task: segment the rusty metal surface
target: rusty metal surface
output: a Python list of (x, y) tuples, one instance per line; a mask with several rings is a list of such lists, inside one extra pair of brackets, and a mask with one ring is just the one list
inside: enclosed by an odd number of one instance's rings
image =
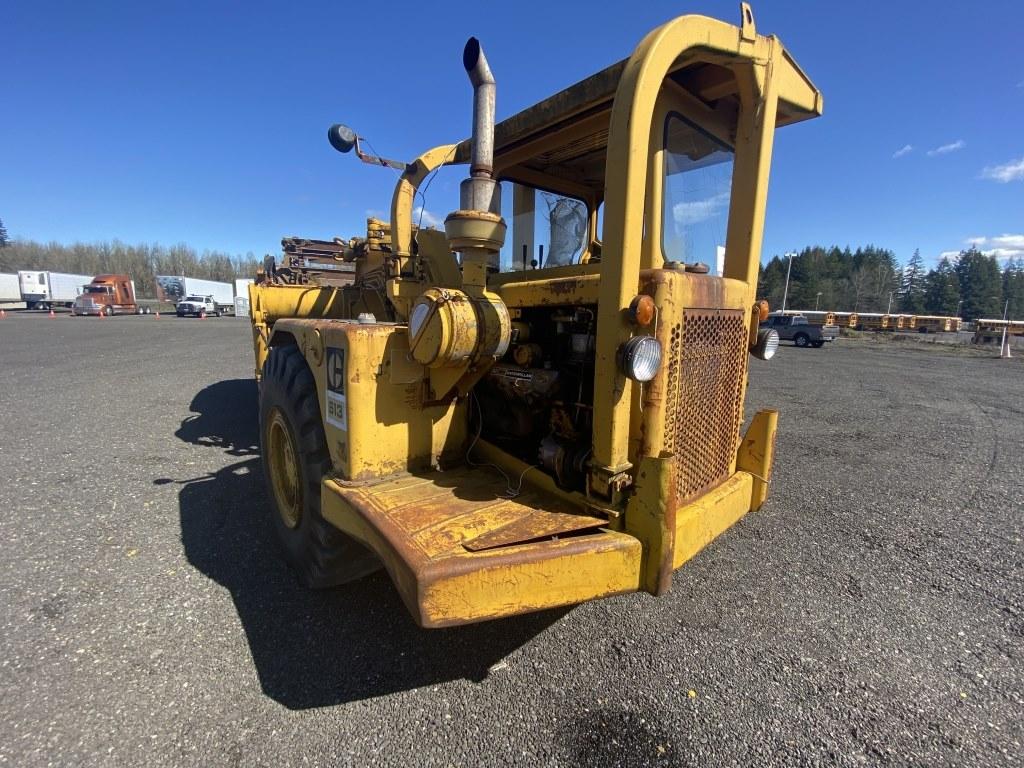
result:
[[(514, 499), (505, 498), (507, 483), (488, 470), (463, 467), (450, 471), (410, 475), (367, 486), (346, 486), (330, 479), (324, 483), (323, 514), (333, 524), (377, 552), (414, 618), (423, 626), (446, 626), (511, 615), (636, 590), (639, 586), (640, 542), (632, 536), (596, 527), (607, 523), (603, 519), (574, 514), (575, 508), (544, 492), (529, 489)], [(491, 544), (487, 549), (469, 550), (465, 544)], [(575, 535), (554, 539), (553, 531), (570, 532)], [(520, 534), (532, 537), (528, 542), (511, 541)]]
[(434, 559), (460, 553), (466, 549), (482, 550), (499, 544), (487, 543), (493, 534), (499, 542), (504, 531), (505, 544), (511, 543), (509, 536), (522, 532), (524, 540), (540, 538), (546, 529), (554, 533), (606, 524), (605, 520), (574, 513), (572, 508), (530, 490), (514, 499), (506, 498), (507, 484), (491, 470), (464, 467), (450, 471), (412, 475), (377, 485), (345, 490), (353, 502), (388, 520), (403, 540), (399, 548), (415, 549), (419, 555)]
[(272, 282), (283, 284), (304, 285), (313, 283), (321, 285), (350, 285), (356, 280), (356, 266), (352, 261), (353, 251), (352, 246), (338, 240), (330, 241), (296, 237), (284, 237), (282, 241), (282, 259), (280, 264), (276, 265), (273, 274), (268, 276)]
[(683, 312), (683, 321), (671, 329), (667, 391), (665, 448), (675, 456), (677, 502), (685, 503), (729, 477), (735, 457), (742, 414), (743, 385), (747, 354), (743, 310), (689, 309)]
[(607, 525), (606, 519), (582, 515), (533, 510), (511, 523), (472, 539), (463, 541), (463, 547), (470, 551), (477, 551), (539, 540), (588, 529), (594, 529)]

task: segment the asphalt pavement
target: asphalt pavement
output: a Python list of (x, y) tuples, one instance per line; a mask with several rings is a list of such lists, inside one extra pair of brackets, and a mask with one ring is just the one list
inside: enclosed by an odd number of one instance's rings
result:
[(668, 596), (628, 595), (552, 612), (442, 631), (418, 630), (383, 573), (324, 593), (301, 589), (275, 552), (258, 452), (250, 329), (244, 319), (86, 318), (10, 312), (0, 322), (0, 765), (425, 765), (703, 766), (790, 765), (1008, 765), (1024, 763), (1024, 482), (1024, 363), (927, 345), (843, 340), (822, 350), (785, 348), (769, 364), (752, 360), (748, 411), (773, 406), (782, 412), (771, 498), (679, 571)]

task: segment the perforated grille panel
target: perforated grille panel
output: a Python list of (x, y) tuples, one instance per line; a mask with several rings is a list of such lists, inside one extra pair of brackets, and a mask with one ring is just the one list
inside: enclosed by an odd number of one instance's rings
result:
[(684, 503), (727, 478), (737, 450), (742, 413), (742, 390), (747, 351), (743, 312), (738, 310), (689, 309), (683, 312), (682, 323), (673, 327), (670, 336), (664, 447), (675, 455), (677, 503)]

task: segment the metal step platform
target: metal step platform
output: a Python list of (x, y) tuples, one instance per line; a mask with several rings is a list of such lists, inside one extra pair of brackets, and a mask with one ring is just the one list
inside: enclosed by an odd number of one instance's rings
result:
[(349, 485), (334, 479), (324, 480), (322, 502), (324, 518), (378, 553), (417, 622), (426, 627), (448, 626), (560, 606), (639, 589), (641, 544), (635, 537), (606, 529), (607, 520), (583, 514), (554, 496), (526, 487), (520, 495), (507, 499), (507, 482), (490, 469), (464, 466), (450, 471), (410, 475), (369, 485)]

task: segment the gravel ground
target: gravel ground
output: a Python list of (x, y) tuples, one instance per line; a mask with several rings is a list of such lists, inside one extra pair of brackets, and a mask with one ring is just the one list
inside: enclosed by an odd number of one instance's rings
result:
[(383, 574), (321, 594), (301, 590), (274, 552), (258, 453), (248, 325), (239, 319), (72, 318), (10, 312), (0, 323), (0, 412), (3, 416), (0, 499), (0, 763), (15, 765), (668, 765), (1009, 765), (1023, 762), (1024, 650), (1021, 457), (1024, 453), (1024, 363), (954, 353), (933, 346), (842, 341), (824, 350), (783, 349), (772, 363), (753, 362), (748, 408), (777, 407), (782, 413), (773, 495), (763, 510), (749, 516), (677, 573), (670, 596), (631, 595), (538, 615), (443, 631), (417, 630)]

